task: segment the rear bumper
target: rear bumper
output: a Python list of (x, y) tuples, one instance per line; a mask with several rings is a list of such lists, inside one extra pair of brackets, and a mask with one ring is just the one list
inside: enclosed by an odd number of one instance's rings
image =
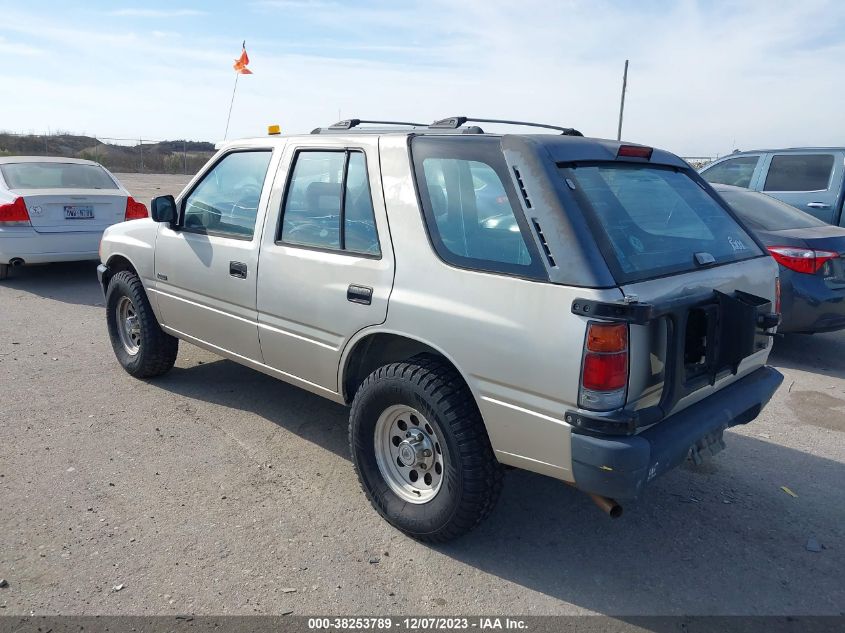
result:
[(30, 227), (10, 227), (0, 229), (0, 262), (5, 264), (13, 259), (20, 258), (27, 264), (91, 260), (98, 259), (99, 244), (102, 237), (103, 231), (51, 233), (39, 233)]
[(669, 417), (638, 435), (630, 436), (600, 436), (583, 434), (573, 429), (571, 440), (572, 467), (575, 485), (584, 491), (619, 499), (634, 499), (640, 497), (647, 483), (682, 463), (696, 447), (719, 446), (723, 431), (727, 428), (752, 421), (770, 399), (783, 380), (783, 375), (766, 365), (699, 402)]
[(782, 285), (782, 324), (778, 329), (778, 333), (808, 333), (832, 331), (845, 328), (845, 288), (831, 288), (819, 276), (788, 272), (788, 275), (781, 267)]

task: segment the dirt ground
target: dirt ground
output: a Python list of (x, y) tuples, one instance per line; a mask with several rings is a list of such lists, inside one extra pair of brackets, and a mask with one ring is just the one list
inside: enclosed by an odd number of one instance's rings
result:
[[(845, 606), (845, 333), (778, 338), (771, 362), (786, 375), (782, 387), (757, 421), (727, 433), (728, 449), (700, 468), (681, 468), (655, 481), (643, 502), (627, 504), (622, 519), (607, 519), (583, 494), (553, 480), (521, 471), (508, 472), (504, 494), (491, 519), (466, 538), (437, 548), (419, 544), (395, 531), (377, 516), (361, 493), (348, 457), (345, 408), (183, 343), (175, 370), (156, 381), (137, 381), (121, 370), (110, 349), (94, 262), (19, 268), (0, 288), (0, 575), (9, 585), (0, 589), (0, 614), (277, 614), (614, 614), (842, 614)], [(186, 178), (120, 175), (140, 200), (162, 193), (178, 193)]]

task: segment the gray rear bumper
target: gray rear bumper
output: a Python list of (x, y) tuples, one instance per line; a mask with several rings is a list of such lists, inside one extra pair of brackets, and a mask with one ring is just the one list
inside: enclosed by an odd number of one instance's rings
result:
[(640, 497), (647, 483), (682, 463), (696, 447), (720, 442), (722, 432), (727, 428), (753, 421), (783, 381), (783, 376), (773, 368), (767, 366), (759, 369), (712, 395), (634, 436), (606, 436), (584, 434), (572, 429), (571, 450), (575, 485), (581, 490), (618, 499), (632, 499)]

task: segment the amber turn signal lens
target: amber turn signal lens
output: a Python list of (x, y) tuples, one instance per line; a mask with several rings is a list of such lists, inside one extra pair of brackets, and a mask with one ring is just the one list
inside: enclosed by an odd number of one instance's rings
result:
[(586, 349), (591, 352), (613, 353), (626, 351), (628, 346), (628, 328), (627, 324), (613, 324), (591, 323), (587, 333)]

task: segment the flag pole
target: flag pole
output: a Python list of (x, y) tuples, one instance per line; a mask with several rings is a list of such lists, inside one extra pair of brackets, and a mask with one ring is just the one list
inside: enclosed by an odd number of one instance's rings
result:
[(237, 86), (240, 73), (236, 72), (236, 77), (235, 81), (229, 109), (227, 119), (226, 126), (224, 134), (224, 141), (227, 138), (229, 125)]
[[(234, 67), (236, 71), (236, 76), (229, 108), (224, 136), (224, 140), (226, 140), (232, 112), (234, 100), (238, 83), (238, 79), (248, 60), (244, 58), (246, 54), (245, 47), (245, 39), (242, 44), (242, 52), (241, 57), (238, 61), (237, 59)], [(245, 70), (248, 74), (251, 71)]]

